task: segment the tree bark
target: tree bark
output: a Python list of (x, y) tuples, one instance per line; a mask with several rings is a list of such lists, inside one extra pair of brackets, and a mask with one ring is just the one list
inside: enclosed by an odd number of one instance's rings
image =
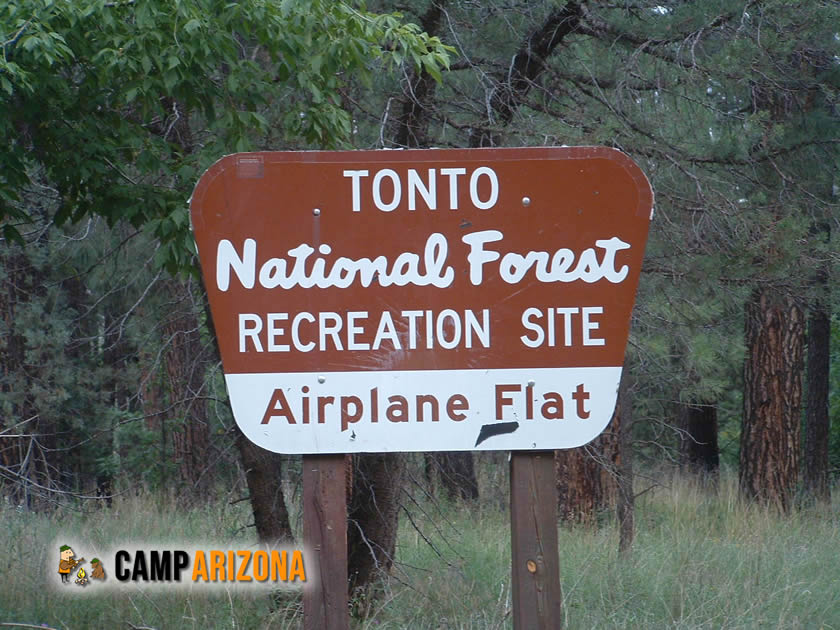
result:
[(263, 449), (249, 440), (237, 427), (236, 432), (236, 444), (240, 457), (240, 461), (244, 468), (257, 532), (260, 541), (269, 544), (291, 541), (293, 538), (281, 483), (282, 479), (282, 459), (280, 455)]
[[(828, 409), (831, 329), (829, 308), (826, 300), (816, 300), (811, 309), (808, 322), (807, 379), (807, 395), (805, 429), (804, 460), (804, 489), (807, 494), (822, 503), (830, 503), (830, 491), (828, 479), (829, 455), (828, 451), (830, 422)], [(825, 273), (821, 281), (826, 282)]]
[(453, 501), (459, 499), (467, 501), (479, 499), (479, 492), (472, 453), (468, 451), (456, 451), (454, 452), (442, 452), (432, 454), (431, 460), (438, 473), (439, 480), (449, 499)]
[(619, 400), (616, 409), (608, 426), (596, 439), (581, 448), (555, 451), (555, 475), (558, 497), (558, 515), (561, 520), (571, 523), (594, 524), (599, 511), (613, 509), (616, 505), (621, 458)]
[(597, 459), (588, 450), (591, 446), (587, 446), (571, 449), (555, 451), (555, 480), (558, 498), (558, 516), (561, 521), (588, 525), (594, 523), (597, 510), (601, 507), (603, 496), (601, 484), (601, 467)]
[(210, 361), (210, 356), (202, 341), (199, 321), (190, 297), (189, 287), (173, 279), (165, 283), (176, 310), (166, 324), (165, 329), (169, 343), (165, 358), (174, 413), (180, 422), (171, 432), (174, 459), (178, 467), (180, 478), (188, 483), (195, 495), (199, 495), (208, 485), (209, 478), (207, 474), (209, 441), (209, 422), (206, 404), (201, 395)]
[(361, 592), (379, 577), (388, 573), (392, 567), (396, 546), (397, 529), (400, 503), (399, 499), (405, 467), (405, 455), (391, 453), (367, 454), (354, 456), (354, 465), (351, 496), (349, 501), (347, 530), (348, 550), (348, 574), (352, 594)]
[(712, 487), (717, 487), (719, 471), (719, 460), (717, 408), (714, 404), (700, 403), (680, 403), (678, 408), (680, 433), (679, 442), (680, 464), (681, 469)]
[(72, 486), (73, 475), (68, 475), (64, 485), (55, 477), (70, 469), (70, 455), (63, 449), (58, 449), (56, 438), (58, 427), (54, 419), (41, 416), (31, 393), (29, 383), (41, 381), (40, 367), (27, 362), (27, 343), (25, 332), (19, 322), (17, 312), (31, 300), (44, 297), (43, 273), (33, 264), (26, 251), (15, 245), (2, 245), (8, 249), (0, 259), (0, 269), (4, 276), (4, 285), (0, 291), (0, 317), (3, 321), (4, 334), (0, 335), (0, 391), (8, 402), (11, 412), (0, 418), (0, 432), (11, 433), (12, 437), (0, 434), (0, 464), (3, 468), (3, 478), (13, 481), (3, 485), (8, 499), (19, 507), (36, 510), (47, 509), (53, 506), (48, 494), (60, 485)]
[[(0, 290), (0, 318), (3, 322), (4, 334), (0, 336), (0, 391), (5, 397), (14, 395), (17, 388), (15, 384), (16, 373), (23, 368), (25, 349), (25, 340), (15, 327), (15, 313), (18, 302), (22, 300), (19, 294), (26, 294), (28, 287), (24, 286), (28, 261), (22, 253), (17, 252), (15, 246), (9, 246), (0, 260), (0, 267), (6, 280)], [(9, 501), (18, 505), (28, 505), (29, 495), (26, 489), (25, 475), (27, 471), (23, 468), (26, 452), (26, 439), (18, 436), (25, 431), (37, 431), (34, 421), (22, 425), (22, 431), (12, 429), (17, 423), (28, 418), (35, 418), (35, 413), (29, 406), (27, 398), (11, 403), (11, 413), (0, 419), (0, 464), (3, 468), (5, 478), (15, 479), (14, 483), (4, 484), (4, 491)], [(11, 433), (16, 437), (6, 437), (3, 433)]]
[(772, 288), (755, 290), (746, 307), (745, 327), (746, 347), (744, 409), (740, 448), (739, 487), (743, 499), (759, 501), (774, 506), (783, 511), (789, 511), (792, 506), (798, 477), (799, 460), (804, 332), (804, 316), (801, 308), (793, 299)]

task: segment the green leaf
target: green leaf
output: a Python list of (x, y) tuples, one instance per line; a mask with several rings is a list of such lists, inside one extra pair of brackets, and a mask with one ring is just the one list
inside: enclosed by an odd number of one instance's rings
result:
[(245, 136), (241, 135), (237, 137), (235, 144), (235, 152), (247, 152), (250, 148), (250, 144), (248, 140)]
[[(256, 0), (252, 2), (201, 3), (190, 0), (133, 0), (73, 2), (66, 0), (0, 0), (0, 41), (7, 40), (26, 24), (28, 30), (0, 62), (0, 129), (5, 134), (0, 153), (0, 196), (15, 193), (30, 204), (29, 179), (16, 174), (30, 170), (51, 189), (57, 189), (62, 202), (42, 213), (57, 224), (99, 215), (111, 226), (125, 220), (140, 227), (167, 213), (189, 196), (199, 165), (205, 169), (224, 152), (250, 150), (263, 134), (296, 148), (343, 145), (353, 133), (350, 116), (341, 107), (343, 90), (354, 82), (372, 81), (380, 67), (395, 73), (397, 67), (377, 63), (390, 50), (403, 59), (419, 54), (432, 73), (447, 63), (438, 43), (393, 14), (382, 16), (367, 12), (361, 3), (290, 0)], [(185, 228), (174, 220), (153, 225), (163, 245), (156, 255), (179, 265), (191, 263), (182, 241)], [(20, 120), (33, 123), (35, 150), (25, 151), (9, 120)], [(177, 100), (177, 113), (193, 127), (193, 142), (179, 134), (166, 96)], [(13, 212), (6, 206), (1, 211), (7, 219)]]
[(310, 58), (310, 66), (313, 72), (316, 74), (320, 73), (321, 68), (323, 60), (321, 55), (315, 55)]
[(323, 99), (323, 95), (319, 88), (315, 83), (310, 83), (309, 88), (313, 96), (313, 101), (316, 103), (320, 103)]
[(258, 126), (263, 130), (269, 128), (269, 123), (267, 119), (262, 115), (256, 112), (253, 112), (252, 115)]
[(163, 80), (165, 89), (168, 94), (172, 94), (175, 86), (178, 82), (180, 75), (177, 71), (172, 70), (168, 70), (164, 73)]
[(7, 224), (2, 226), (3, 238), (8, 242), (13, 242), (18, 244), (22, 246), (26, 246), (26, 242), (18, 230), (13, 226)]
[(36, 37), (32, 36), (26, 36), (19, 42), (19, 46), (25, 50), (29, 52), (33, 51), (38, 45), (39, 41)]

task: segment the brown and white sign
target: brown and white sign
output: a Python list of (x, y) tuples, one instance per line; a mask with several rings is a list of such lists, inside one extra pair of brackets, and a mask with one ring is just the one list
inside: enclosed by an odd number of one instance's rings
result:
[(247, 437), (269, 450), (287, 453), (315, 453), (572, 448), (586, 443), (603, 431), (613, 412), (653, 203), (649, 182), (626, 155), (608, 148), (546, 148), (335, 152), (275, 152), (228, 155), (203, 174), (190, 201), (193, 226), (235, 419)]

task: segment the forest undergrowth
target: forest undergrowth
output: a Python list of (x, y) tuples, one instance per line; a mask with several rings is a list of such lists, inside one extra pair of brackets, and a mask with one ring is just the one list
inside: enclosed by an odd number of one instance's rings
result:
[[(612, 514), (602, 514), (595, 526), (559, 527), (559, 542), (565, 628), (580, 628), (809, 628), (840, 629), (840, 567), (835, 559), (840, 540), (840, 506), (806, 506), (784, 515), (738, 501), (736, 475), (724, 472), (716, 493), (678, 475), (661, 474), (637, 480), (636, 539), (631, 554), (619, 555), (616, 523)], [(299, 628), (303, 622), (299, 592), (286, 591), (274, 594), (220, 590), (211, 594), (184, 590), (150, 593), (135, 585), (118, 592), (53, 585), (58, 539), (83, 540), (94, 548), (130, 547), (133, 541), (210, 541), (234, 550), (255, 545), (249, 504), (223, 499), (187, 510), (175, 497), (152, 492), (116, 496), (110, 509), (90, 501), (47, 514), (27, 512), (13, 505), (2, 505), (0, 541), (5, 551), (0, 559), (0, 626), (19, 624), (57, 628)], [(411, 518), (402, 518), (397, 561), (391, 575), (368, 598), (355, 600), (353, 627), (368, 629), (502, 629), (511, 627), (509, 518), (500, 501), (478, 505), (455, 504), (406, 494), (405, 509)], [(299, 512), (291, 505), (293, 518), (299, 526)]]

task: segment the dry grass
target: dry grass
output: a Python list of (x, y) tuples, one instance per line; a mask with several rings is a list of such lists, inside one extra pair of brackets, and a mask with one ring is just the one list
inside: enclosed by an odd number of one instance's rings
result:
[[(739, 503), (733, 478), (725, 478), (717, 495), (679, 478), (671, 478), (638, 499), (636, 545), (630, 557), (619, 557), (614, 523), (608, 514), (599, 529), (560, 529), (560, 551), (566, 628), (744, 628), (840, 628), (840, 572), (835, 553), (840, 543), (838, 507), (812, 508), (784, 516)], [(112, 510), (62, 511), (51, 516), (22, 512), (8, 505), (0, 509), (4, 553), (0, 559), (0, 622), (43, 624), (56, 628), (114, 627), (183, 628), (298, 628), (301, 621), (299, 597), (289, 593), (273, 598), (264, 594), (114, 593), (82, 597), (44, 587), (58, 550), (52, 548), (57, 538), (83, 539), (103, 548), (137, 540), (210, 540), (232, 546), (253, 543), (248, 504), (219, 504), (184, 512), (169, 498), (145, 496), (117, 499)], [(410, 507), (414, 525), (403, 517), (397, 563), (392, 578), (383, 583), (380, 596), (363, 605), (369, 616), (354, 623), (364, 629), (501, 629), (510, 627), (509, 531), (507, 514), (495, 507), (443, 506), (426, 501)]]

